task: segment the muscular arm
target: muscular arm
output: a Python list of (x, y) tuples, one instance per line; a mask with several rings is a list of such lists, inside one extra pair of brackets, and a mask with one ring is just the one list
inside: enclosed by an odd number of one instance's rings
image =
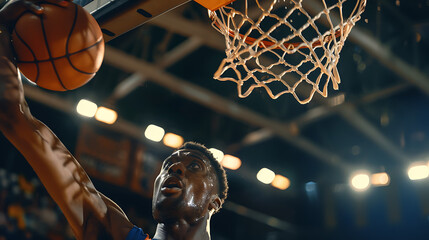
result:
[[(37, 174), (49, 193), (62, 210), (78, 239), (96, 239), (100, 236), (124, 240), (132, 225), (120, 208), (109, 199), (98, 192), (83, 169), (77, 161), (50, 129), (32, 116), (25, 101), (22, 86), (16, 68), (7, 58), (6, 44), (1, 44), (0, 57), (0, 130), (13, 145), (17, 148), (30, 164)], [(0, 41), (8, 41), (8, 35), (3, 32), (0, 36)]]

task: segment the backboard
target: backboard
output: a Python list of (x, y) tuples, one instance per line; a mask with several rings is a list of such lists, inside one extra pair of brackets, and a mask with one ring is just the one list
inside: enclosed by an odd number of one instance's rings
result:
[(91, 13), (100, 25), (106, 42), (111, 40), (120, 35), (141, 25), (159, 15), (183, 4), (191, 0), (74, 0), (73, 2), (82, 6), (89, 12)]

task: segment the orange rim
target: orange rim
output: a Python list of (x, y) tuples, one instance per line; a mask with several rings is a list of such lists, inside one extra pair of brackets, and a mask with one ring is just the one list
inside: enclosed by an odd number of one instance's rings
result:
[[(363, 11), (366, 5), (366, 0), (357, 0), (355, 7), (351, 14), (349, 18), (352, 16), (360, 15)], [(288, 49), (294, 49), (300, 46), (300, 47), (298, 49), (310, 48), (307, 45), (299, 46), (304, 42), (296, 42), (294, 43), (282, 43)], [(311, 45), (312, 48), (317, 47), (322, 45), (326, 42), (332, 40), (332, 35), (327, 35), (322, 41), (318, 40)], [(263, 48), (271, 47), (277, 43), (271, 41), (263, 40), (258, 43), (258, 47)], [(239, 33), (239, 36), (243, 39), (246, 44), (252, 45), (257, 39), (249, 36), (245, 38), (243, 34)], [(341, 36), (343, 29), (341, 28), (336, 31), (334, 35), (336, 39)], [(209, 10), (209, 14), (213, 21), (215, 17), (210, 14), (212, 14), (216, 15), (216, 12)], [(230, 29), (228, 29), (230, 37), (235, 37), (235, 33)], [(219, 31), (220, 29), (220, 25), (218, 22), (212, 21)], [(279, 46), (273, 49), (281, 49)]]
[[(267, 48), (272, 46), (276, 44), (276, 43), (267, 40), (263, 40), (258, 43), (258, 47), (263, 48)], [(329, 35), (325, 37), (323, 41), (318, 40), (312, 44), (312, 48), (320, 46), (327, 41), (330, 41), (332, 37), (333, 36)], [(244, 35), (240, 33), (239, 32), (239, 36), (243, 39), (244, 39), (244, 42), (250, 45), (254, 44), (257, 39), (252, 37), (244, 37)], [(294, 49), (301, 45), (304, 42), (296, 42), (294, 43), (283, 43), (284, 46), (288, 49)], [(337, 38), (341, 36), (342, 29), (338, 29), (335, 33), (335, 38)], [(235, 37), (235, 33), (230, 29), (229, 30), (229, 36), (231, 37)], [(299, 49), (310, 48), (306, 45), (302, 45), (304, 46), (299, 47)], [(220, 27), (219, 23), (215, 22), (214, 23), (219, 30), (221, 28)], [(273, 49), (281, 49), (281, 47), (277, 47)]]

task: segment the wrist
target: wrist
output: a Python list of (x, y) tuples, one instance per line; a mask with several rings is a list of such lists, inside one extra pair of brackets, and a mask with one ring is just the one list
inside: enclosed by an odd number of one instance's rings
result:
[(7, 22), (4, 18), (4, 7), (11, 1), (9, 0), (0, 0), (0, 25), (1, 27), (3, 32), (6, 32), (3, 29), (3, 27), (6, 31), (9, 30), (7, 27), (5, 27), (7, 23), (5, 22)]
[(3, 56), (7, 58), (12, 62), (14, 62), (14, 58), (12, 49), (11, 38), (8, 28), (5, 26), (0, 24), (0, 56), (3, 57)]

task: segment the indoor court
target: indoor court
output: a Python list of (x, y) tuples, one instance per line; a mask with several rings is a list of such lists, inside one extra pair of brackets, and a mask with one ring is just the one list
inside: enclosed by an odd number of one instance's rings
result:
[[(285, 77), (287, 84), (270, 85), (273, 95), (264, 87), (256, 87), (246, 96), (239, 96), (239, 91), (245, 92), (252, 86), (245, 82), (242, 90), (233, 82), (213, 79), (226, 55), (225, 37), (214, 28), (207, 9), (193, 0), (74, 0), (93, 15), (101, 27), (105, 41), (105, 55), (100, 70), (87, 84), (75, 90), (60, 92), (45, 90), (24, 79), (24, 91), (32, 114), (51, 128), (87, 171), (97, 188), (120, 205), (133, 223), (153, 235), (156, 225), (151, 216), (152, 184), (164, 159), (177, 147), (175, 141), (195, 141), (222, 151), (230, 188), (228, 197), (221, 211), (213, 216), (211, 223), (211, 239), (216, 240), (264, 239), (269, 240), (340, 240), (344, 239), (357, 240), (424, 240), (429, 234), (429, 113), (429, 0), (381, 0), (277, 0), (282, 9), (271, 10), (277, 13), (288, 10), (298, 1), (310, 13), (320, 12), (323, 3), (330, 6), (342, 1), (344, 5), (366, 2), (363, 12), (351, 30), (339, 52), (325, 71), (317, 90), (312, 91), (313, 83), (318, 76), (312, 74), (297, 87), (292, 87), (302, 75), (298, 58), (285, 56), (294, 77)], [(54, 209), (57, 225), (46, 224), (44, 239), (74, 239), (68, 232), (67, 223), (44, 191), (34, 172), (17, 150), (0, 134), (0, 148), (3, 158), (0, 162), (0, 190), (5, 203), (19, 202), (26, 209), (31, 207), (27, 201), (37, 198), (40, 204)], [(79, 114), (77, 108), (84, 98), (96, 106), (114, 110), (118, 116), (111, 124), (92, 117)], [(312, 49), (322, 49), (310, 41), (310, 48), (288, 47), (275, 49), (273, 54), (255, 62), (283, 63), (273, 55), (295, 49), (305, 57), (317, 55)], [(253, 0), (236, 0), (231, 6), (241, 8), (240, 1), (249, 1), (249, 15), (258, 12)], [(298, 10), (291, 24), (305, 24), (309, 20)], [(321, 33), (330, 31), (329, 22), (316, 20)], [(4, 219), (15, 219), (6, 210), (7, 205), (0, 200)], [(289, 41), (305, 42), (317, 35), (303, 39), (299, 34)], [(257, 82), (271, 78), (258, 72), (254, 74)], [(276, 95), (284, 85), (292, 92)], [(24, 226), (25, 231), (33, 232), (31, 221)], [(344, 34), (339, 30), (326, 35)], [(320, 61), (328, 61), (323, 53)], [(354, 9), (348, 5), (343, 11)], [(265, 47), (255, 47), (260, 52)]]

